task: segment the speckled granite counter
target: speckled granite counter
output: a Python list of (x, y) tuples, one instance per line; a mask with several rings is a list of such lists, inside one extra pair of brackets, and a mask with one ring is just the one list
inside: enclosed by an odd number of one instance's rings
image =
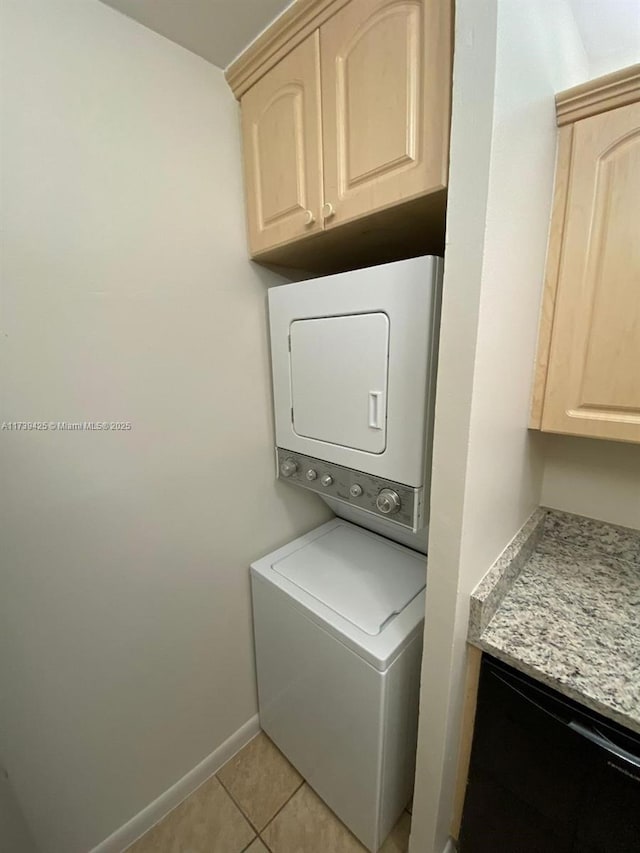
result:
[(468, 641), (476, 646), (598, 712), (640, 733), (640, 532), (554, 511), (537, 510), (472, 594)]

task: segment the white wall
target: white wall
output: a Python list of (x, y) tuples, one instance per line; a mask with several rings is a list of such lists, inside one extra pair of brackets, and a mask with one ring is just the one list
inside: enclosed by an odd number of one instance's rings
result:
[(588, 74), (585, 79), (595, 78), (627, 66), (640, 62), (640, 0), (569, 0), (570, 8), (575, 21), (580, 39), (584, 47), (588, 62)]
[(129, 432), (0, 432), (2, 475), (0, 610), (0, 749), (25, 814), (43, 853), (73, 853), (91, 848), (187, 772), (256, 713), (248, 572), (249, 561), (328, 518), (328, 510), (313, 496), (274, 484), (265, 285), (277, 279), (248, 262), (244, 231), (237, 108), (220, 70), (94, 0), (5, 0), (4, 7), (3, 81), (2, 394), (0, 421), (131, 421)]
[(537, 334), (537, 317), (544, 269), (555, 160), (555, 91), (578, 82), (585, 69), (585, 58), (567, 6), (555, 0), (526, 4), (513, 0), (457, 0), (450, 185), (439, 375), (437, 392), (427, 598), (418, 753), (411, 853), (442, 853), (451, 825), (459, 737), (469, 593), (540, 501), (543, 461), (538, 439), (527, 431), (530, 392)]

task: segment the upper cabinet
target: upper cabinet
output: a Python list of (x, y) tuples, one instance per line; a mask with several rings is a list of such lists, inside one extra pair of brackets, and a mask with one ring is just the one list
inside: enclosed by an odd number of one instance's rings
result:
[(439, 29), (428, 6), (440, 5), (418, 2), (390, 2), (386, 0), (352, 0), (325, 24), (320, 30), (322, 81), (324, 185), (325, 214), (331, 227), (422, 194), (443, 189), (447, 182), (449, 116), (448, 111), (448, 77), (438, 73), (446, 64), (448, 44), (440, 45), (433, 36)]
[(320, 214), (323, 201), (321, 123), (321, 91), (319, 34), (317, 30), (289, 53), (245, 94), (242, 100), (242, 124), (249, 238), (252, 252), (256, 253), (322, 229)]
[(559, 140), (555, 198), (550, 237), (531, 426), (547, 431), (640, 443), (640, 65), (559, 94), (557, 101)]
[[(451, 71), (451, 0), (298, 0), (229, 69), (226, 76), (241, 104), (249, 242), (252, 257), (278, 261), (311, 258), (338, 245), (330, 231), (352, 242), (372, 231), (394, 231), (395, 235), (419, 234), (414, 219), (422, 215), (422, 238), (433, 226), (443, 236), (448, 163)], [(424, 251), (435, 248), (425, 243)]]

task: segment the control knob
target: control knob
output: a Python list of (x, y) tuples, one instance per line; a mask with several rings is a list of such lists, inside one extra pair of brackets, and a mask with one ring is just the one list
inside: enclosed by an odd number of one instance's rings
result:
[(280, 472), (283, 477), (287, 478), (293, 475), (297, 470), (298, 466), (295, 460), (291, 458), (286, 458), (280, 465)]
[(333, 477), (329, 474), (324, 474), (321, 478), (321, 482), (324, 487), (329, 487), (333, 482)]
[(313, 468), (309, 468), (306, 472), (306, 478), (308, 481), (312, 481), (316, 479), (317, 477), (317, 473)]
[(379, 511), (384, 514), (389, 515), (393, 514), (399, 511), (401, 504), (400, 496), (392, 489), (385, 488), (381, 490), (376, 499), (376, 506)]

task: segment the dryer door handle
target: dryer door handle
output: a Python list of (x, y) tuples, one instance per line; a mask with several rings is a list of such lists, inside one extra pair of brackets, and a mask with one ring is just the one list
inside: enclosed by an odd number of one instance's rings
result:
[(382, 412), (382, 407), (381, 403), (382, 393), (381, 391), (369, 391), (369, 419), (368, 424), (370, 428), (381, 430), (383, 427), (381, 422)]

